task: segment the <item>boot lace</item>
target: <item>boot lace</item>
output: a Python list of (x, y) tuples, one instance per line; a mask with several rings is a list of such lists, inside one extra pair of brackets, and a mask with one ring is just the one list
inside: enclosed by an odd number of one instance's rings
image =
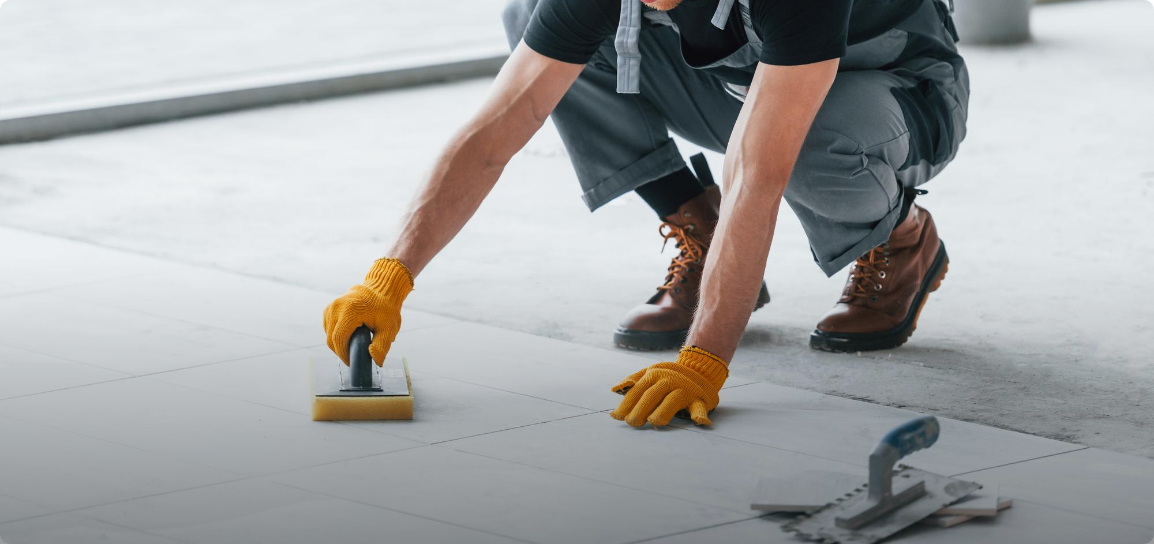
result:
[(855, 267), (850, 276), (850, 284), (847, 289), (847, 295), (855, 299), (868, 299), (872, 302), (877, 302), (877, 295), (885, 286), (880, 280), (884, 280), (887, 275), (886, 269), (890, 263), (888, 243), (883, 243), (855, 261)]
[(674, 240), (676, 248), (680, 250), (678, 255), (672, 259), (664, 285), (657, 288), (661, 290), (671, 290), (678, 295), (681, 291), (681, 287), (677, 285), (684, 282), (686, 273), (694, 272), (694, 266), (700, 266), (706, 251), (705, 245), (697, 236), (692, 233), (693, 225), (682, 227), (665, 221), (659, 228), (659, 232), (664, 238), (662, 252), (670, 240)]

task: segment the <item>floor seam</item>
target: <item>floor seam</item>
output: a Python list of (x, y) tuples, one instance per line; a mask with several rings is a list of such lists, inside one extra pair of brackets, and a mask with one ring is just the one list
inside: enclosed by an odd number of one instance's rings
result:
[(603, 480), (538, 466), (502, 458), (454, 448), (448, 448), (460, 453), (511, 464), (527, 468), (564, 476), (595, 483), (629, 490), (690, 504), (698, 505), (738, 514), (748, 514), (748, 512), (737, 511), (730, 508), (709, 503), (692, 500), (677, 496), (660, 493), (647, 489), (634, 487), (615, 482)]
[(951, 475), (950, 477), (955, 478), (975, 473), (1019, 464), (1068, 454), (1091, 449), (1087, 446), (1082, 446), (1082, 447), (1071, 450), (1050, 454), (1028, 459), (1016, 461), (979, 469), (964, 472)]
[(350, 498), (336, 495), (326, 492), (275, 481), (270, 481), (270, 483), (324, 496), (335, 499), (351, 502), (362, 505), (418, 518), (439, 523), (482, 533), (498, 537), (528, 544), (537, 544), (536, 542), (457, 523), (379, 505), (373, 504)]
[(743, 519), (722, 523), (707, 526), (658, 536), (639, 540), (630, 541), (624, 544), (637, 544), (680, 535), (687, 534), (735, 524), (772, 516), (774, 514), (762, 514)]

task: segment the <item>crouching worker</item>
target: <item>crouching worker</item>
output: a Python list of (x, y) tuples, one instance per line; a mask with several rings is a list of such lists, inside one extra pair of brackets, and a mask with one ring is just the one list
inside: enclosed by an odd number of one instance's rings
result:
[[(914, 331), (920, 308), (945, 275), (948, 259), (930, 213), (913, 202), (920, 189), (953, 159), (964, 136), (969, 91), (966, 67), (958, 53), (949, 9), (941, 0), (511, 0), (503, 15), (512, 51), (480, 110), (450, 140), (411, 206), (396, 244), (372, 266), (364, 282), (333, 302), (324, 313), (328, 344), (346, 363), (348, 338), (362, 323), (377, 333), (370, 352), (379, 365), (400, 328), (400, 308), (415, 278), (472, 217), (509, 162), (551, 115), (561, 135), (591, 211), (627, 192), (636, 191), (661, 220), (661, 233), (680, 248), (655, 295), (628, 312), (613, 336), (618, 345), (639, 350), (683, 346), (676, 360), (644, 368), (613, 387), (626, 396), (611, 416), (634, 426), (664, 426), (681, 411), (707, 426), (749, 315), (770, 299), (762, 279), (783, 198), (801, 221), (818, 268), (829, 276), (849, 265), (849, 278), (839, 299), (810, 336), (812, 347), (834, 351), (884, 350), (902, 345)], [(719, 188), (700, 159), (688, 168), (669, 133), (726, 155)]]

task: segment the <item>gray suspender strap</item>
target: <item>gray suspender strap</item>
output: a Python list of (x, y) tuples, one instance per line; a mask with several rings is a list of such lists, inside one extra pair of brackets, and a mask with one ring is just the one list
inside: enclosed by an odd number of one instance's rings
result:
[(711, 21), (714, 26), (720, 29), (724, 29), (734, 6), (735, 0), (720, 0), (719, 4)]
[[(639, 35), (641, 30), (644, 6), (640, 0), (622, 0), (619, 24), (614, 43), (618, 55), (617, 78), (617, 92), (623, 94), (639, 94), (641, 57), (639, 49)], [(716, 27), (724, 30), (735, 4), (739, 0), (720, 0), (711, 22)], [(740, 0), (740, 13), (748, 40), (751, 44), (760, 45), (761, 41), (752, 26), (750, 11), (750, 0)], [(672, 23), (664, 13), (664, 23)]]
[(641, 56), (639, 49), (639, 34), (641, 30), (643, 5), (640, 0), (622, 0), (619, 25), (614, 42), (618, 56), (617, 77), (617, 92), (624, 94), (639, 94)]
[(762, 40), (757, 34), (752, 23), (751, 10), (750, 4), (751, 0), (740, 0), (739, 11), (747, 37), (748, 42), (752, 44), (758, 45), (762, 44)]

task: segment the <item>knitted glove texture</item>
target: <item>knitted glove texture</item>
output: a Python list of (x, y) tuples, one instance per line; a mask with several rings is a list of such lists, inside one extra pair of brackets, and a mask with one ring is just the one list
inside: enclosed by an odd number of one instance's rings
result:
[(635, 373), (613, 387), (613, 391), (626, 396), (611, 415), (614, 419), (621, 420), (634, 427), (642, 427), (647, 422), (655, 426), (666, 426), (679, 411), (687, 410), (691, 419), (699, 425), (711, 425), (707, 414), (719, 404), (719, 392), (728, 376), (728, 366), (725, 361), (703, 349), (695, 347), (684, 347), (680, 352), (677, 361), (658, 363)]
[(349, 364), (349, 341), (353, 332), (363, 324), (375, 333), (369, 352), (378, 367), (382, 364), (399, 330), (401, 323), (400, 307), (413, 287), (413, 277), (409, 270), (396, 259), (386, 258), (377, 260), (366, 276), (363, 284), (354, 286), (346, 293), (329, 304), (324, 311), (324, 328), (326, 332), (328, 346), (345, 364)]

